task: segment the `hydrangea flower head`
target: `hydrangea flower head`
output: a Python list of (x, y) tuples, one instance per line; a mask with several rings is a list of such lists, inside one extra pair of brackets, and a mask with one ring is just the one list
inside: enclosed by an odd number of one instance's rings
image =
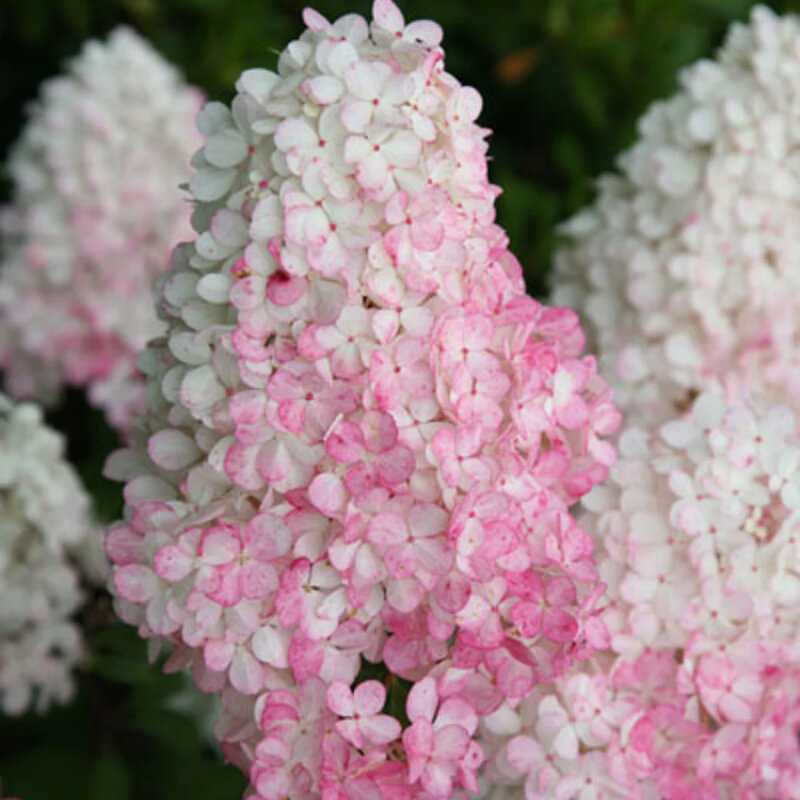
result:
[(800, 222), (800, 172), (795, 154), (800, 133), (795, 123), (800, 85), (800, 20), (795, 16), (778, 17), (766, 7), (755, 7), (749, 25), (734, 24), (716, 59), (700, 61), (680, 74), (680, 91), (668, 100), (654, 104), (639, 123), (639, 141), (619, 161), (620, 173), (600, 178), (598, 200), (564, 227), (572, 242), (557, 255), (554, 301), (578, 309), (585, 319), (604, 374), (613, 382), (619, 406), (645, 420), (665, 421), (700, 392), (712, 389), (743, 397), (754, 392), (778, 402), (795, 402), (800, 393), (800, 274), (797, 268)]
[(104, 409), (112, 425), (126, 430), (143, 407), (143, 380), (135, 368), (135, 357), (149, 339), (164, 331), (153, 310), (154, 281), (167, 270), (172, 246), (190, 236), (190, 207), (178, 188), (189, 176), (189, 160), (199, 143), (193, 120), (202, 103), (200, 93), (184, 84), (174, 69), (130, 29), (116, 29), (105, 43), (90, 41), (64, 75), (46, 82), (19, 143), (14, 148), (8, 166), (14, 189), (13, 201), (2, 215), (6, 243), (0, 268), (0, 366), (5, 372), (6, 389), (15, 396), (50, 400), (62, 384), (87, 387), (91, 401)]
[(800, 447), (795, 416), (788, 407), (727, 403), (720, 395), (704, 394), (696, 400), (689, 414), (668, 422), (653, 436), (631, 425), (620, 438), (620, 460), (611, 470), (611, 481), (584, 500), (589, 510), (580, 520), (596, 536), (600, 573), (609, 587), (604, 619), (611, 635), (610, 648), (521, 704), (517, 737), (504, 745), (495, 779), (525, 781), (525, 800), (546, 796), (628, 798), (791, 798), (800, 784), (800, 653), (796, 644), (800, 638)]
[(90, 520), (88, 498), (71, 466), (63, 459), (63, 438), (43, 424), (39, 407), (26, 403), (15, 406), (0, 394), (0, 616), (0, 709), (6, 714), (20, 714), (32, 707), (41, 712), (54, 702), (66, 702), (73, 693), (72, 672), (83, 652), (80, 630), (70, 618), (82, 602), (81, 574), (100, 582), (103, 578), (103, 567), (93, 558), (102, 537)]
[[(198, 119), (206, 142), (194, 160), (195, 242), (178, 250), (159, 297), (169, 334), (143, 356), (150, 410), (128, 449), (112, 456), (108, 472), (126, 481), (127, 518), (107, 536), (120, 614), (147, 636), (175, 643), (173, 665), (192, 664), (199, 685), (220, 692), (226, 710), (218, 729), (229, 757), (247, 770), (259, 798), (448, 797), (475, 790), (484, 759), (478, 722), (525, 697), (534, 687), (606, 642), (594, 605), (600, 590), (589, 537), (568, 514), (570, 505), (604, 477), (615, 453), (602, 436), (614, 431), (619, 418), (592, 359), (579, 356), (584, 338), (572, 311), (544, 307), (525, 295), (519, 266), (493, 216), (497, 189), (487, 182), (485, 130), (477, 126), (481, 97), (444, 71), (441, 31), (433, 22), (407, 23), (390, 0), (376, 0), (371, 23), (353, 14), (331, 23), (312, 10), (304, 14), (307, 30), (280, 55), (277, 73), (255, 68), (241, 74), (232, 106), (209, 103)], [(387, 688), (406, 687), (408, 724), (403, 730), (383, 709)], [(386, 684), (358, 678), (369, 662), (385, 668)]]

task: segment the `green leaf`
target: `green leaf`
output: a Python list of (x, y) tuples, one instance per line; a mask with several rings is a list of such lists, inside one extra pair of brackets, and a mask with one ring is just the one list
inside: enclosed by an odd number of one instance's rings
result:
[(158, 680), (158, 672), (156, 668), (146, 662), (119, 656), (107, 655), (109, 656), (98, 656), (93, 659), (90, 666), (93, 673), (113, 683), (132, 685), (150, 684)]
[(360, 670), (356, 679), (355, 683), (359, 684), (368, 680), (376, 680), (384, 684), (390, 673), (383, 662), (375, 663), (370, 662), (362, 658)]
[(53, 797), (62, 800), (86, 800), (87, 790), (85, 777), (91, 773), (92, 766), (89, 753), (66, 744), (41, 746), (23, 753), (17, 754), (10, 761), (0, 760), (0, 772), (4, 779), (4, 791), (27, 800), (48, 800)]
[(388, 686), (386, 706), (386, 713), (398, 720), (405, 729), (410, 723), (406, 711), (406, 701), (412, 686), (411, 682), (393, 676)]
[(152, 740), (158, 742), (160, 747), (181, 757), (189, 757), (192, 753), (197, 751), (198, 743), (198, 732), (193, 720), (179, 712), (166, 709), (161, 710), (154, 714), (151, 709), (143, 710), (132, 708), (132, 712), (128, 722), (128, 729), (146, 735)]
[(111, 746), (107, 746), (95, 763), (92, 771), (90, 795), (91, 800), (128, 800), (131, 796), (131, 781), (127, 765), (119, 752)]
[(573, 73), (575, 96), (578, 103), (591, 126), (597, 129), (606, 128), (608, 120), (606, 98), (607, 86), (600, 76), (588, 70), (579, 69)]
[(91, 632), (89, 638), (90, 655), (87, 666), (91, 673), (113, 683), (135, 686), (152, 684), (158, 682), (161, 668), (148, 662), (146, 644), (137, 635), (134, 629), (119, 623), (102, 626)]

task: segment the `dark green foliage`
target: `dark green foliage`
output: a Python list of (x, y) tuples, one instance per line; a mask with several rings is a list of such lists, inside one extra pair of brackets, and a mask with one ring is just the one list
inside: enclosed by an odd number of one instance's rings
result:
[[(499, 222), (507, 228), (533, 294), (543, 295), (556, 234), (555, 226), (591, 199), (593, 178), (612, 167), (616, 154), (633, 140), (636, 120), (651, 101), (673, 92), (679, 67), (712, 53), (732, 20), (746, 18), (751, 0), (437, 0), (400, 2), (408, 19), (432, 16), (444, 27), (448, 69), (485, 96), (482, 123), (496, 131), (491, 139), (492, 177), (505, 190), (498, 203)], [(113, 622), (107, 596), (98, 593), (88, 614), (90, 655), (80, 675), (77, 702), (44, 716), (0, 721), (0, 768), (5, 792), (31, 800), (168, 800), (232, 800), (240, 796), (245, 782), (234, 768), (226, 767), (174, 701), (186, 681), (147, 664), (144, 645), (128, 628)], [(129, 23), (147, 37), (212, 98), (230, 100), (234, 80), (244, 67), (274, 65), (279, 49), (301, 30), (302, 0), (0, 0), (0, 158), (21, 130), (24, 104), (35, 97), (39, 81), (58, 72), (61, 63), (78, 51), (84, 38), (105, 35), (115, 24)], [(100, 519), (112, 520), (121, 510), (121, 490), (101, 477), (101, 466), (117, 438), (78, 393), (71, 392), (49, 421), (68, 435), (69, 455), (92, 494)], [(406, 681), (389, 680), (385, 669), (366, 664), (359, 678), (387, 681), (389, 711), (401, 715), (409, 687)], [(369, 0), (318, 0), (316, 7), (331, 18), (348, 11), (369, 12)], [(800, 0), (773, 4), (782, 11), (800, 8)]]
[(102, 472), (107, 455), (119, 446), (119, 437), (109, 426), (102, 412), (88, 406), (82, 393), (74, 389), (70, 389), (65, 392), (60, 404), (47, 415), (47, 423), (67, 434), (67, 446), (66, 457), (76, 468), (84, 485), (92, 498), (96, 517), (102, 522), (107, 523), (119, 518), (122, 510), (121, 487), (103, 477)]
[[(148, 665), (145, 645), (131, 628), (112, 621), (89, 620), (87, 626), (91, 656), (80, 672), (78, 697), (69, 707), (56, 709), (43, 717), (31, 714), (18, 720), (0, 717), (0, 772), (5, 792), (30, 800), (170, 800), (178, 796), (202, 800), (233, 800), (242, 794), (246, 782), (236, 769), (224, 766), (216, 751), (195, 724), (195, 717), (179, 709), (190, 679), (183, 675), (165, 676), (158, 665)], [(93, 605), (93, 616), (111, 619), (107, 598), (99, 598)]]

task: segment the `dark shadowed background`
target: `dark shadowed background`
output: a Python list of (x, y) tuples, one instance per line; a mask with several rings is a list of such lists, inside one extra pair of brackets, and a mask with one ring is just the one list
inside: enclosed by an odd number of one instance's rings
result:
[[(485, 102), (481, 123), (491, 128), (492, 180), (503, 188), (497, 212), (525, 269), (530, 293), (543, 295), (558, 223), (591, 199), (593, 178), (612, 167), (616, 154), (634, 139), (636, 120), (652, 100), (673, 92), (679, 67), (713, 52), (731, 21), (747, 17), (750, 0), (455, 0), (407, 0), (400, 4), (407, 19), (432, 17), (444, 27), (447, 70), (481, 91)], [(86, 615), (90, 653), (81, 675), (79, 698), (68, 708), (19, 720), (0, 720), (0, 773), (5, 793), (28, 800), (236, 800), (245, 783), (235, 769), (223, 765), (185, 707), (184, 682), (178, 676), (166, 677), (145, 663), (145, 648), (132, 631), (112, 622), (107, 597), (98, 594)], [(0, 155), (4, 157), (24, 121), (25, 104), (36, 95), (39, 81), (58, 72), (60, 63), (76, 53), (86, 38), (104, 36), (115, 24), (128, 23), (146, 37), (211, 98), (229, 101), (238, 73), (251, 66), (274, 67), (279, 50), (302, 30), (300, 0), (0, 0)], [(101, 518), (112, 519), (119, 511), (120, 490), (100, 477), (101, 464), (117, 438), (74, 390), (49, 419), (67, 435), (70, 456), (86, 482)], [(331, 19), (350, 11), (369, 14), (368, 0), (319, 0), (315, 7)], [(798, 1), (772, 4), (780, 12), (800, 8)], [(4, 176), (0, 196), (9, 194)]]

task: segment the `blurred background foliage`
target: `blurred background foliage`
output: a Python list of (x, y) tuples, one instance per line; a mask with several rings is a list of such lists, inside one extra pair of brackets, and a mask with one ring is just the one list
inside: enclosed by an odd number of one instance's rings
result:
[[(680, 67), (714, 52), (731, 20), (747, 18), (749, 0), (407, 0), (400, 3), (407, 19), (433, 17), (444, 26), (448, 70), (484, 94), (483, 124), (496, 131), (491, 139), (492, 179), (503, 188), (497, 212), (525, 269), (530, 293), (543, 295), (558, 223), (591, 199), (593, 178), (612, 167), (616, 154), (633, 140), (636, 120), (652, 100), (673, 92)], [(6, 792), (31, 800), (158, 800), (183, 795), (198, 800), (241, 797), (243, 781), (234, 769), (222, 766), (207, 736), (198, 730), (182, 677), (167, 677), (145, 664), (145, 647), (132, 632), (113, 622), (107, 596), (96, 597), (88, 623), (91, 652), (81, 676), (77, 702), (44, 717), (0, 722), (0, 769)], [(0, 0), (0, 156), (4, 157), (23, 124), (25, 104), (36, 95), (38, 82), (58, 72), (61, 64), (78, 51), (84, 38), (103, 36), (118, 23), (128, 23), (145, 36), (211, 98), (230, 100), (237, 75), (247, 66), (274, 66), (279, 50), (300, 31), (303, 0)], [(69, 454), (90, 489), (102, 519), (112, 519), (120, 509), (120, 491), (99, 476), (104, 457), (115, 445), (115, 436), (77, 392), (70, 392), (49, 419), (68, 436)], [(352, 10), (369, 15), (369, 0), (318, 0), (316, 7), (331, 19)], [(799, 10), (800, 0), (771, 4), (778, 11)]]

